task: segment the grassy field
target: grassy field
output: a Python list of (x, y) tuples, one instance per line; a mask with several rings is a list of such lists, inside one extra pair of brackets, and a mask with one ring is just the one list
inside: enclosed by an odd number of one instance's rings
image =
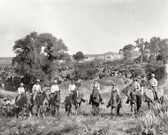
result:
[[(149, 123), (145, 117), (148, 117), (155, 113), (147, 111), (147, 106), (143, 101), (143, 105), (142, 109), (147, 113), (144, 115), (133, 116), (130, 111), (130, 105), (125, 104), (126, 96), (121, 92), (123, 102), (121, 112), (121, 116), (114, 116), (111, 120), (110, 113), (110, 108), (107, 110), (106, 105), (110, 97), (110, 86), (109, 86), (111, 82), (115, 82), (121, 91), (127, 85), (129, 84), (129, 81), (123, 78), (110, 78), (112, 79), (100, 80), (101, 88), (101, 93), (103, 97), (105, 104), (100, 106), (100, 116), (92, 116), (91, 111), (92, 110), (91, 106), (86, 103), (82, 104), (79, 114), (76, 116), (72, 116), (68, 117), (65, 112), (63, 107), (60, 110), (60, 116), (59, 118), (49, 115), (44, 118), (40, 118), (33, 116), (25, 120), (17, 119), (13, 117), (5, 118), (0, 117), (0, 135), (137, 135), (142, 133), (143, 123), (147, 122), (146, 127), (156, 124), (154, 125), (158, 126), (160, 118), (153, 116)], [(86, 81), (82, 83), (81, 92), (86, 100), (89, 100), (89, 96), (91, 92), (91, 87), (92, 81)], [(65, 82), (60, 86), (61, 90), (61, 98), (63, 103), (65, 96), (69, 95), (67, 90), (69, 82)], [(161, 133), (160, 130), (156, 130), (156, 134), (164, 134), (163, 132), (167, 133), (167, 129), (165, 125), (162, 126), (163, 130)], [(164, 118), (168, 116), (167, 114)]]

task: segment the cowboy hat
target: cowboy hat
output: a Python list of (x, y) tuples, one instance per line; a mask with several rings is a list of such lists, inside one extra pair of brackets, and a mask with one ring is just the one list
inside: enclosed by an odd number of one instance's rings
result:
[(155, 74), (151, 74), (152, 77), (155, 77)]
[(58, 83), (58, 80), (56, 79), (52, 82), (54, 83)]
[(20, 86), (24, 86), (24, 84), (22, 83), (20, 83)]
[(40, 79), (36, 79), (36, 82), (40, 82)]

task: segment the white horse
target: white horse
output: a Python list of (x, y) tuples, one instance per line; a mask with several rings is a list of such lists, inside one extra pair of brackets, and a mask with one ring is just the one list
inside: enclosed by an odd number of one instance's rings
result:
[(153, 90), (149, 88), (144, 88), (145, 101), (146, 101), (148, 105), (148, 109), (150, 109), (150, 105), (152, 102), (153, 106), (156, 102), (160, 102), (158, 103), (163, 104), (164, 98), (164, 89), (163, 88), (159, 88), (157, 91), (158, 100), (155, 101), (154, 98)]

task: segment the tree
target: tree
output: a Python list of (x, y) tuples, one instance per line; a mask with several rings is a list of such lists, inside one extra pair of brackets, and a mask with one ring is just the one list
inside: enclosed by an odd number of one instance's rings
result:
[(157, 60), (161, 60), (166, 61), (168, 58), (168, 39), (162, 39), (160, 42), (159, 46), (160, 50), (159, 51), (159, 55), (157, 56)]
[(39, 34), (35, 32), (33, 32), (28, 35), (27, 36), (16, 41), (14, 47), (13, 45), (13, 50), (16, 54), (16, 58), (15, 56), (12, 60), (12, 63), (15, 68), (15, 71), (18, 75), (26, 77), (29, 80), (28, 84), (30, 84), (34, 79), (39, 78), (43, 81), (46, 80), (51, 80), (52, 76), (52, 72), (57, 68), (54, 65), (54, 63), (60, 60), (66, 60), (68, 56), (67, 51), (68, 50), (62, 39), (58, 39), (51, 34), (49, 33), (45, 33)]
[[(127, 46), (126, 44), (122, 50), (124, 56), (124, 60), (128, 61), (132, 61), (132, 51), (134, 50), (134, 46), (132, 44), (128, 44)], [(121, 50), (120, 49), (120, 51), (121, 51)]]
[(80, 61), (84, 59), (85, 58), (83, 53), (80, 51), (77, 52), (77, 53), (73, 55), (73, 57), (76, 61)]
[(145, 43), (143, 38), (139, 38), (134, 42), (136, 43), (136, 47), (138, 47), (138, 48), (141, 53), (141, 62), (143, 62), (144, 52), (145, 47)]
[(150, 51), (150, 55), (151, 59), (156, 59), (159, 54), (160, 50), (159, 44), (161, 43), (161, 39), (158, 37), (152, 37), (150, 40), (150, 41), (148, 46)]

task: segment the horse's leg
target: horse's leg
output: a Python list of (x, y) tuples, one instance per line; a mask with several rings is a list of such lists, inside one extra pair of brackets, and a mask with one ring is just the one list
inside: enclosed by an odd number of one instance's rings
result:
[(113, 117), (113, 107), (111, 105), (111, 120)]
[(43, 109), (42, 112), (42, 117), (45, 118), (45, 114)]
[(68, 105), (67, 108), (68, 112), (68, 116), (70, 116), (71, 112), (71, 105)]
[(132, 108), (132, 115), (136, 114), (135, 113), (135, 104), (133, 102), (131, 106)]
[(116, 110), (117, 116), (121, 115), (120, 114), (120, 106), (118, 104)]
[(150, 101), (147, 102), (148, 108), (149, 110), (150, 108)]
[(160, 99), (161, 106), (163, 104), (164, 100), (164, 96), (161, 96)]
[(96, 117), (99, 113), (99, 103), (96, 107)]
[(131, 102), (131, 112), (133, 112), (133, 104)]
[(17, 106), (16, 111), (16, 118), (18, 118), (19, 112), (19, 108)]
[(22, 110), (22, 115), (21, 116), (23, 121), (25, 110), (24, 112), (24, 107)]
[(40, 117), (40, 108), (41, 107), (37, 106), (37, 116)]
[(26, 109), (26, 119), (28, 119), (29, 111), (29, 106), (27, 104)]
[(92, 113), (94, 117), (95, 115), (95, 113), (96, 107), (93, 103), (92, 106)]
[(59, 106), (55, 107), (58, 109), (56, 109), (57, 111), (57, 117), (59, 117)]

